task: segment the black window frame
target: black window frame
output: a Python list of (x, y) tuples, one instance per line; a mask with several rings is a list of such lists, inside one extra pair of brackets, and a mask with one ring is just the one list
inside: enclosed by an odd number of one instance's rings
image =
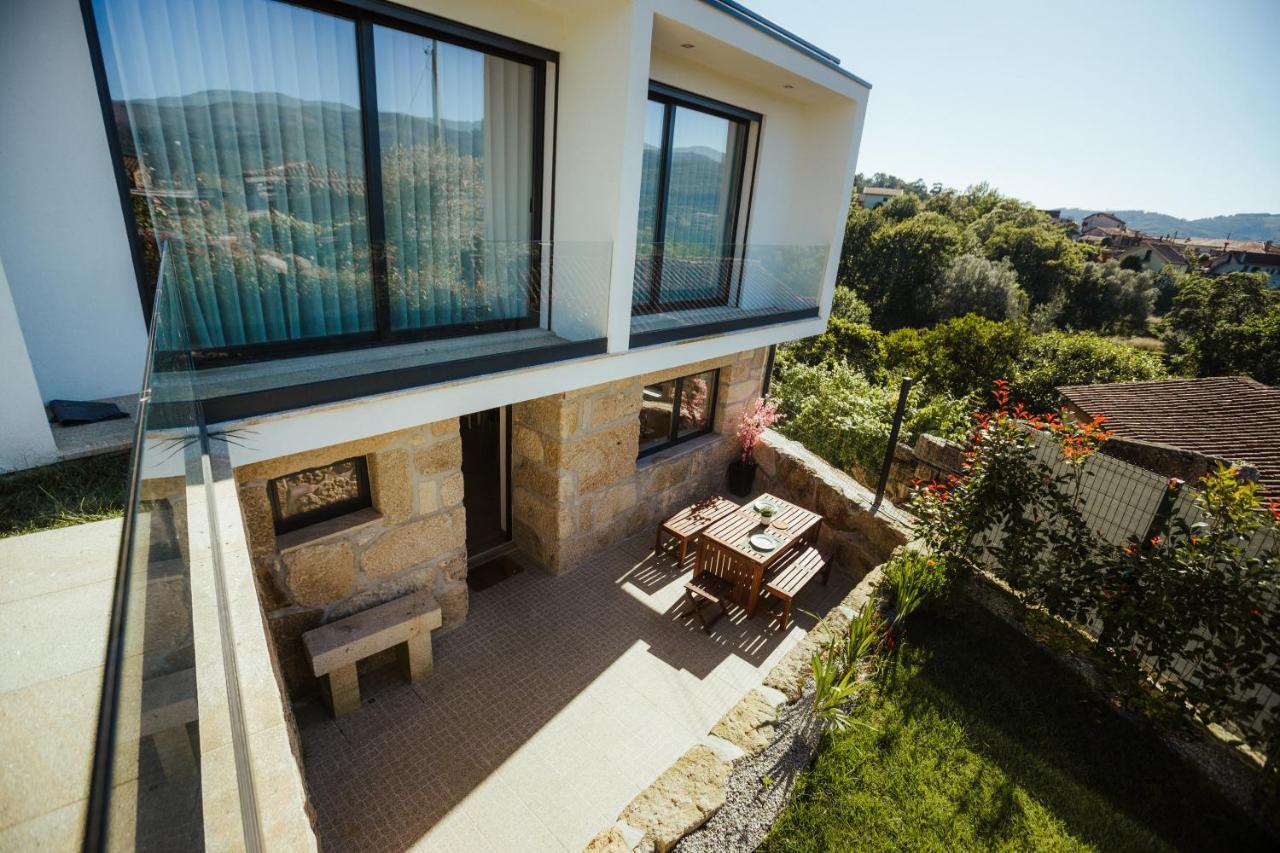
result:
[[(739, 125), (742, 141), (734, 153), (732, 194), (733, 212), (726, 223), (724, 244), (731, 247), (736, 245), (740, 218), (743, 213), (747, 162), (753, 124), (757, 129), (756, 150), (758, 154), (758, 131), (763, 121), (762, 114), (650, 79), (647, 101), (663, 104), (662, 140), (659, 155), (658, 186), (653, 237), (654, 253), (647, 284), (647, 298), (639, 303), (633, 299), (632, 314), (639, 315), (701, 307), (705, 307), (701, 301), (661, 301), (660, 296), (666, 224), (666, 211), (671, 173), (675, 109), (681, 107), (725, 119)], [(717, 297), (719, 304), (727, 304), (730, 294), (731, 276), (727, 267), (723, 272)]]
[[(547, 122), (546, 92), (549, 63), (559, 67), (558, 51), (382, 0), (274, 0), (354, 22), (357, 62), (370, 251), (370, 285), (374, 300), (375, 330), (197, 350), (191, 354), (196, 369), (330, 352), (537, 327), (540, 323), (542, 288), (541, 242), (543, 237)], [(532, 274), (535, 282), (528, 312), (521, 317), (418, 329), (391, 329), (384, 214), (373, 39), (373, 26), (383, 26), (529, 65), (533, 72), (533, 99), (531, 217)], [(151, 329), (157, 282), (147, 269), (107, 77), (92, 0), (80, 0), (90, 55), (145, 322)]]
[[(701, 371), (651, 384), (661, 384), (665, 382), (674, 382), (673, 404), (668, 431), (668, 440), (639, 450), (637, 460), (711, 433), (715, 431), (716, 414), (720, 382), (721, 368), (714, 368), (710, 371)], [(700, 430), (679, 436), (679, 410), (684, 381), (708, 372), (713, 374), (709, 396), (707, 425)]]
[[(271, 507), (274, 528), (277, 535), (289, 533), (365, 509), (373, 508), (367, 457), (357, 456), (303, 469), (269, 479), (266, 486)], [(278, 481), (334, 466), (347, 462), (354, 462), (359, 487), (357, 496), (285, 517), (280, 505), (276, 487)]]

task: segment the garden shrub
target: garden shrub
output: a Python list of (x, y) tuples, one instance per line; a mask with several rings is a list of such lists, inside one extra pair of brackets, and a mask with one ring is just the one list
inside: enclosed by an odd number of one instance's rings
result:
[(885, 362), (884, 336), (869, 326), (834, 316), (829, 319), (827, 329), (823, 334), (803, 339), (786, 346), (784, 350), (791, 359), (814, 366), (825, 362), (845, 363), (860, 371), (869, 379), (875, 380), (881, 375)]
[(907, 374), (933, 388), (955, 397), (961, 397), (988, 389), (995, 380), (1013, 374), (1032, 336), (1028, 329), (1020, 323), (995, 321), (971, 314), (936, 325), (928, 330), (899, 329), (886, 336), (887, 363), (890, 370)]
[[(817, 365), (792, 362), (780, 365), (775, 377), (774, 392), (782, 402), (785, 419), (778, 428), (783, 434), (800, 442), (813, 452), (840, 469), (865, 477), (865, 472), (878, 470), (885, 452), (898, 397), (897, 385), (872, 383), (865, 375), (848, 364), (829, 361)], [(963, 436), (971, 402), (938, 395), (930, 396), (923, 387), (915, 386), (909, 396), (900, 441), (910, 444), (921, 432), (952, 438)]]
[[(918, 533), (951, 570), (986, 569), (1018, 591), (1028, 603), (1077, 624), (1098, 627), (1096, 649), (1133, 683), (1152, 686), (1205, 723), (1233, 722), (1247, 742), (1268, 756), (1268, 768), (1275, 772), (1280, 744), (1280, 707), (1264, 708), (1253, 688), (1280, 689), (1280, 574), (1280, 500), (1263, 507), (1256, 484), (1242, 480), (1237, 469), (1222, 467), (1200, 482), (1190, 519), (1176, 513), (1153, 538), (1116, 548), (1099, 538), (1084, 521), (1081, 494), (1091, 473), (1088, 461), (1109, 436), (1100, 419), (1079, 425), (1056, 416), (1036, 417), (1011, 402), (1007, 383), (998, 384), (996, 410), (978, 416), (967, 448), (967, 472), (949, 483), (931, 483), (920, 487), (912, 498)], [(1030, 427), (1042, 430), (1060, 447), (1065, 466), (1059, 475), (1037, 459)], [(1266, 550), (1248, 557), (1245, 545), (1264, 528), (1271, 538)]]
[(1167, 372), (1157, 354), (1090, 333), (1049, 332), (1032, 337), (1028, 342), (1013, 373), (1012, 398), (1035, 410), (1054, 411), (1062, 402), (1055, 388), (1066, 385), (1155, 380), (1167, 378)]

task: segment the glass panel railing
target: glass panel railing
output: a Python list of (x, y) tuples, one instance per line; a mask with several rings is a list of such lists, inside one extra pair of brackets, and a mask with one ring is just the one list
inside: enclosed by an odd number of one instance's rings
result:
[(765, 325), (816, 316), (830, 248), (824, 245), (804, 246), (745, 245), (712, 247), (667, 243), (638, 243), (632, 297), (631, 347)]
[(426, 260), (413, 276), (405, 276), (400, 263), (388, 265), (388, 334), (359, 342), (339, 341), (327, 349), (312, 345), (286, 353), (267, 353), (235, 363), (208, 353), (197, 353), (196, 392), (205, 401), (232, 399), (206, 405), (210, 422), (465, 378), (606, 351), (612, 243), (604, 242), (548, 241), (476, 241), (444, 258)]
[[(131, 478), (115, 585), (85, 834), (85, 849), (202, 849), (233, 837), (239, 846), (254, 847), (242, 815), (251, 804), (250, 788), (227, 757), (242, 749), (235, 679), (227, 673), (235, 663), (223, 653), (231, 647), (219, 609), (222, 593), (214, 518), (208, 496), (207, 432), (194, 390), (188, 325), (174, 287), (171, 256), (166, 248), (162, 256), (130, 474)], [(211, 801), (220, 804), (213, 815), (206, 807)], [(217, 822), (211, 837), (210, 820)]]

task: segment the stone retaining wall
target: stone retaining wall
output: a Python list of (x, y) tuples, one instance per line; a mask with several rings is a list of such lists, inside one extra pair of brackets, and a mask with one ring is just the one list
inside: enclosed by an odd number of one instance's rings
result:
[(858, 577), (887, 560), (894, 550), (909, 540), (912, 518), (886, 499), (874, 512), (871, 507), (875, 494), (851, 476), (836, 469), (799, 443), (770, 430), (764, 436), (756, 454), (758, 465), (756, 487), (819, 513), (824, 517), (818, 546), (832, 555), (837, 569)]
[[(467, 614), (465, 519), (458, 419), (448, 419), (419, 427), (241, 466), (235, 470), (242, 516), (249, 543), (260, 596), (283, 675), (293, 697), (317, 689), (302, 646), (301, 635), (311, 628), (421, 589), (431, 589), (442, 610), (444, 628), (459, 624)], [(267, 487), (269, 479), (353, 457), (365, 457), (368, 465), (372, 507), (277, 537)]]
[[(512, 465), (513, 537), (520, 549), (549, 571), (556, 572), (577, 566), (620, 540), (648, 528), (701, 497), (723, 491), (726, 468), (735, 453), (737, 420), (761, 387), (766, 350), (760, 349), (528, 401), (513, 406)], [(638, 461), (640, 413), (645, 385), (716, 368), (721, 369), (713, 433)]]

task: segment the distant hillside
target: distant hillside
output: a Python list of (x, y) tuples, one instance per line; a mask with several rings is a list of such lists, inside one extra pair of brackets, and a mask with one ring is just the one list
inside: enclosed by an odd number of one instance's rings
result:
[[(1180, 236), (1264, 241), (1269, 240), (1280, 242), (1280, 213), (1246, 213), (1189, 220), (1161, 213), (1138, 210), (1116, 210), (1108, 211), (1123, 220), (1130, 227), (1154, 235), (1176, 234)], [(1078, 222), (1088, 215), (1097, 211), (1091, 209), (1063, 208), (1062, 215)]]

